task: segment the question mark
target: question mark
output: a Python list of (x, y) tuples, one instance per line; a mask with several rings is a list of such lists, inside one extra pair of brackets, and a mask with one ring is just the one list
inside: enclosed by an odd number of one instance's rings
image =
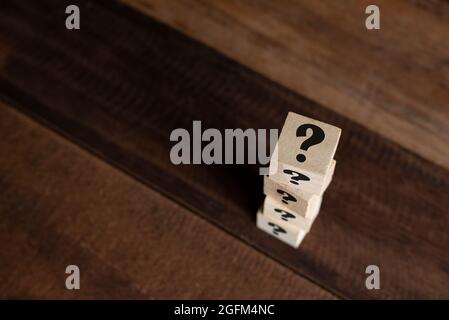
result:
[(285, 230), (279, 226), (271, 222), (269, 222), (268, 225), (272, 227), (273, 227), (272, 233), (273, 232), (277, 237), (279, 234), (279, 232), (284, 233), (286, 233), (286, 230)]
[(288, 221), (289, 218), (293, 219), (297, 218), (294, 215), (284, 210), (275, 208), (274, 211), (281, 214), (281, 219), (285, 221)]
[[(315, 125), (311, 124), (303, 124), (297, 128), (296, 135), (298, 137), (308, 136), (307, 135), (308, 128), (312, 130), (312, 135), (308, 138), (300, 145), (300, 149), (306, 151), (312, 146), (321, 143), (324, 139), (325, 138), (325, 134), (323, 130), (319, 127)], [(296, 157), (297, 161), (302, 162), (306, 161), (306, 156), (302, 154), (298, 154)]]
[(288, 201), (291, 201), (295, 202), (297, 201), (295, 197), (294, 197), (290, 194), (287, 192), (280, 189), (277, 189), (277, 193), (283, 195), (282, 200), (283, 203), (288, 204)]
[(289, 182), (296, 185), (300, 184), (298, 182), (299, 180), (306, 181), (310, 181), (310, 178), (302, 174), (292, 170), (286, 169), (283, 172), (289, 175), (294, 175)]

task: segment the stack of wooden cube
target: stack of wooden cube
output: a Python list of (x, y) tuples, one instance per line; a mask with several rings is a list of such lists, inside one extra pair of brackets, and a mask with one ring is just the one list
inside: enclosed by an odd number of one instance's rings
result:
[(320, 210), (323, 194), (331, 182), (336, 163), (334, 156), (341, 132), (339, 128), (313, 119), (290, 112), (286, 119), (270, 162), (270, 175), (264, 177), (264, 193), (266, 197), (262, 206), (257, 215), (257, 226), (263, 230), (294, 247), (298, 247), (305, 236), (309, 231)]

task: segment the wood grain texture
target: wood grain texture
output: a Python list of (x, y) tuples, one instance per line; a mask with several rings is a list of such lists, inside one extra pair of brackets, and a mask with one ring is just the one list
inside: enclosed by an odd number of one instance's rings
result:
[[(51, 298), (192, 299), (333, 299), (332, 295), (228, 234), (131, 178), (62, 139), (4, 105), (0, 103), (0, 150), (9, 156), (0, 157), (0, 187), (2, 191), (0, 205), (0, 298)], [(65, 267), (70, 264), (79, 265), (81, 272), (81, 289), (76, 291), (65, 290)]]
[(143, 12), (218, 50), (228, 56), (299, 93), (312, 99), (365, 126), (448, 169), (449, 159), (449, 3), (445, 1), (399, 1), (381, 0), (375, 2), (381, 9), (381, 31), (367, 31), (365, 27), (365, 7), (374, 2), (367, 0), (324, 1), (296, 0), (271, 1), (267, 0), (229, 0), (207, 1), (185, 0), (174, 1), (154, 0), (122, 0)]
[[(47, 0), (36, 5), (19, 1), (2, 1), (0, 13), (0, 36), (10, 50), (0, 74), (0, 83), (3, 98), (14, 102), (16, 106), (108, 161), (189, 208), (230, 233), (281, 262), (295, 271), (344, 298), (448, 298), (449, 268), (449, 214), (449, 176), (448, 172), (340, 115), (279, 86), (208, 48), (136, 12), (110, 2), (80, 2), (83, 13), (83, 26), (79, 32), (67, 32), (60, 24), (64, 19), (63, 2)], [(280, 128), (289, 110), (341, 127), (343, 132), (336, 158), (338, 164), (333, 181), (325, 196), (321, 213), (299, 250), (292, 249), (255, 228), (255, 213), (262, 201), (262, 180), (255, 166), (175, 166), (169, 161), (170, 133), (174, 128), (191, 128), (193, 120), (201, 120), (204, 128)], [(371, 264), (379, 265), (382, 273), (382, 290), (367, 291), (365, 287), (365, 267)]]

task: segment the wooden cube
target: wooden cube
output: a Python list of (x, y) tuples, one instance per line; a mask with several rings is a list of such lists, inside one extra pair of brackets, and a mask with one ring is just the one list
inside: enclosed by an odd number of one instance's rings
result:
[(282, 184), (290, 185), (294, 190), (320, 195), (325, 191), (327, 179), (332, 171), (333, 159), (339, 139), (341, 131), (339, 128), (313, 119), (290, 112), (285, 122), (270, 163), (270, 178)]
[(300, 229), (308, 232), (319, 212), (320, 207), (322, 198), (320, 197), (316, 197), (316, 201), (313, 201), (308, 208), (308, 212), (306, 214), (307, 218), (288, 208), (281, 203), (268, 196), (264, 199), (263, 210), (263, 214), (270, 218), (283, 220), (289, 224), (299, 228)]
[[(265, 176), (264, 179), (264, 194), (278, 202), (282, 203), (283, 206), (290, 211), (293, 211), (297, 214), (305, 218), (310, 218), (311, 214), (314, 211), (309, 209), (319, 201), (320, 196), (299, 190), (292, 187), (287, 184), (282, 184), (271, 179)], [(336, 162), (333, 160), (330, 173), (326, 178), (325, 185), (325, 189), (330, 184), (335, 166)]]
[(258, 228), (264, 231), (295, 248), (299, 247), (300, 244), (307, 232), (305, 231), (285, 222), (285, 221), (279, 219), (275, 219), (267, 216), (263, 214), (260, 209), (257, 214), (257, 224)]

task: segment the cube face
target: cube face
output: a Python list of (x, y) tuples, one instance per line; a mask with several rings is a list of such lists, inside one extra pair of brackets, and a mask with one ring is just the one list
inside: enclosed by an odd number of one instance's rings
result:
[(270, 218), (275, 219), (279, 219), (284, 221), (289, 224), (307, 232), (308, 232), (315, 219), (318, 214), (320, 208), (321, 202), (321, 197), (314, 197), (310, 204), (308, 211), (306, 214), (307, 218), (300, 215), (296, 212), (282, 205), (282, 203), (275, 200), (268, 196), (264, 200), (263, 210), (263, 214)]
[(295, 190), (289, 186), (278, 183), (267, 177), (264, 177), (264, 194), (274, 200), (280, 203), (285, 209), (291, 211), (295, 211), (299, 215), (306, 218), (308, 213), (310, 214), (310, 207), (318, 200), (319, 196), (304, 192)]
[(281, 183), (290, 185), (298, 190), (321, 195), (324, 191), (325, 187), (325, 179), (331, 169), (333, 159), (340, 135), (341, 131), (339, 128), (316, 120), (293, 113), (289, 113), (286, 120), (274, 152), (274, 156), (270, 164), (270, 178), (277, 180)]
[(324, 182), (325, 187), (324, 192), (327, 189), (331, 182), (333, 177), (334, 171), (335, 173), (336, 162), (337, 161), (333, 160), (328, 174), (325, 180), (325, 184)]
[(274, 174), (270, 175), (269, 179), (286, 186), (295, 193), (302, 194), (312, 194), (321, 196), (329, 185), (335, 168), (335, 160), (332, 160), (327, 173), (323, 176), (319, 176), (307, 173), (307, 175), (304, 174), (297, 168), (286, 164), (280, 163), (275, 164), (271, 162), (270, 166), (277, 166), (277, 170), (273, 170)]
[(273, 236), (286, 243), (296, 248), (298, 247), (306, 234), (306, 232), (287, 223), (281, 220), (271, 218), (265, 215), (259, 210), (257, 214), (257, 224), (258, 228)]

